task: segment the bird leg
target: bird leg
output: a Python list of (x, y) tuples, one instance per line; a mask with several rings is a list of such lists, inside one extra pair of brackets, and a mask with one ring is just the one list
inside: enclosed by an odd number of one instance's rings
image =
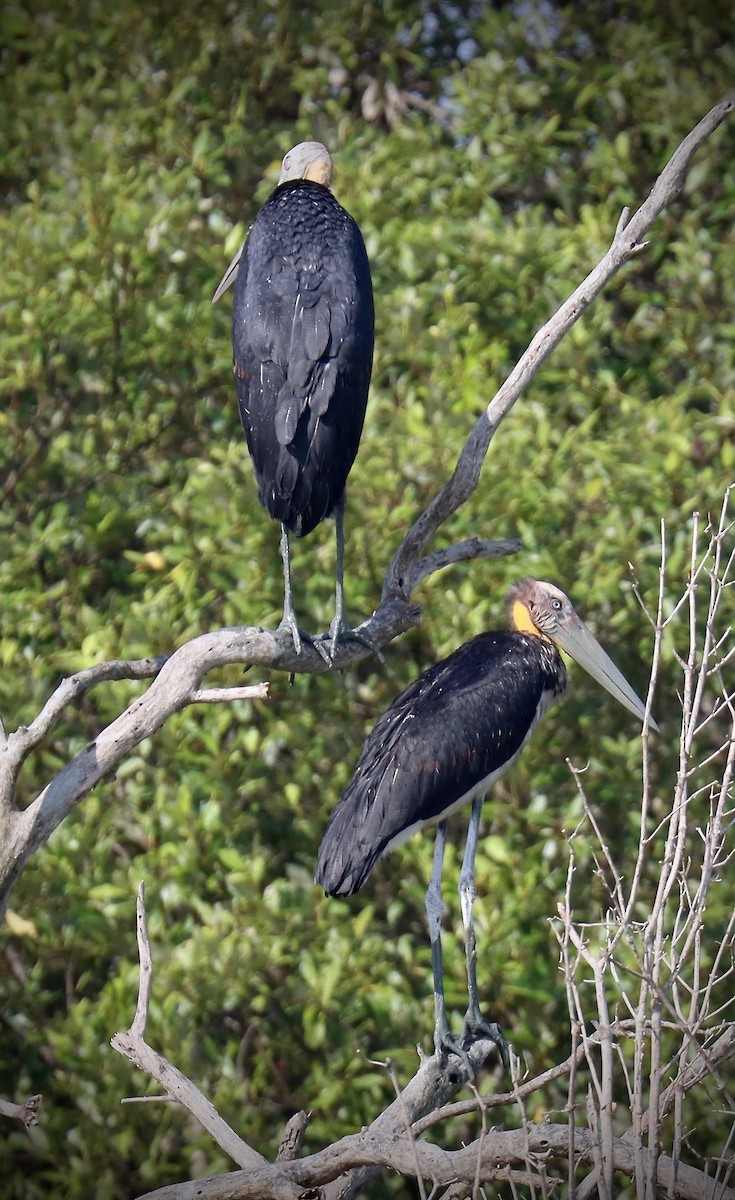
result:
[(463, 1042), (467, 1045), (481, 1037), (487, 1037), (495, 1043), (504, 1066), (508, 1069), (509, 1063), (507, 1043), (498, 1024), (484, 1019), (480, 1011), (477, 984), (477, 949), (473, 918), (473, 907), (476, 896), (474, 869), (479, 827), (484, 795), (474, 797), (468, 830), (465, 850), (459, 880), (459, 895), (464, 928), (469, 1000), (463, 1028)]
[(434, 848), (432, 874), (425, 898), (425, 903), (429, 932), (432, 960), (435, 1015), (434, 1039), (436, 1053), (440, 1054), (449, 1033), (443, 982), (443, 966), (441, 940), (441, 923), (444, 912), (444, 907), (441, 894), (441, 884), (447, 825), (446, 821), (441, 821), (437, 827)]
[(461, 1045), (461, 1040), (450, 1032), (447, 1016), (443, 980), (443, 965), (441, 941), (441, 923), (444, 911), (441, 893), (441, 881), (446, 838), (447, 823), (445, 819), (438, 824), (435, 840), (432, 873), (425, 900), (431, 948), (435, 1012), (434, 1041), (436, 1055), (440, 1056), (446, 1051), (457, 1054), (461, 1058), (470, 1078), (475, 1075), (466, 1049)]
[(336, 539), (336, 577), (335, 600), (335, 615), (330, 627), (331, 647), (331, 660), (333, 661), (339, 641), (352, 640), (360, 643), (376, 655), (383, 666), (387, 668), (387, 662), (382, 652), (368, 636), (352, 628), (347, 622), (344, 615), (344, 587), (343, 583), (345, 543), (344, 522), (345, 496), (343, 494), (335, 509)]
[(331, 666), (331, 659), (326, 648), (299, 627), (297, 621), (293, 604), (290, 563), (290, 551), (287, 527), (282, 523), (281, 532), (280, 550), (283, 564), (284, 582), (284, 607), (283, 616), (278, 628), (284, 628), (290, 631), (296, 653), (301, 654), (303, 642), (312, 645), (326, 662)]

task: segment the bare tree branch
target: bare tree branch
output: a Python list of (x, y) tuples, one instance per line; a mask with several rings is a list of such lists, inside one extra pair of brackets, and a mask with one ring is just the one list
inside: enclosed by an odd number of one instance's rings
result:
[[(515, 1101), (522, 1100), (570, 1073), (574, 1065), (583, 1061), (585, 1048), (581, 1046), (564, 1061), (533, 1078), (517, 1085), (512, 1091), (481, 1096), (481, 1103), (488, 1109), (510, 1106)], [(477, 1097), (447, 1105), (432, 1112), (413, 1125), (414, 1134), (418, 1135), (437, 1123), (477, 1111), (479, 1104)], [(611, 1030), (614, 1036), (634, 1036), (635, 1023), (631, 1020), (614, 1023)], [(603, 1036), (601, 1030), (591, 1033), (589, 1040), (592, 1045), (599, 1044)]]
[[(142, 882), (138, 889), (136, 908), (136, 931), (140, 963), (138, 997), (134, 1019), (128, 1033), (115, 1033), (110, 1045), (162, 1086), (168, 1097), (185, 1107), (227, 1154), (240, 1166), (261, 1179), (267, 1174), (267, 1190), (261, 1194), (279, 1200), (297, 1200), (302, 1191), (301, 1180), (285, 1170), (295, 1158), (309, 1118), (303, 1112), (289, 1123), (275, 1164), (271, 1165), (231, 1129), (192, 1082), (166, 1059), (146, 1044), (145, 1033), (152, 988), (152, 958), (147, 929), (144, 886)], [(384, 1145), (392, 1145), (401, 1139), (407, 1140), (415, 1174), (421, 1180), (421, 1164), (412, 1127), (413, 1122), (437, 1103), (441, 1103), (468, 1081), (465, 1066), (458, 1058), (440, 1061), (436, 1057), (423, 1060), (417, 1074), (405, 1090), (400, 1090), (391, 1061), (385, 1063), (394, 1085), (396, 1099), (364, 1133)], [(368, 1175), (374, 1172), (381, 1159), (366, 1163), (359, 1159), (335, 1172), (323, 1174), (320, 1185), (340, 1178), (336, 1188), (323, 1190), (324, 1200), (351, 1194), (354, 1184), (361, 1184), (364, 1174), (356, 1170), (350, 1178), (350, 1169), (368, 1166)], [(479, 1041), (469, 1051), (469, 1061), (476, 1073), (491, 1056), (497, 1059), (497, 1047), (491, 1041)], [(163, 1194), (177, 1195), (176, 1190), (163, 1189)], [(237, 1181), (236, 1172), (230, 1178)]]
[(104, 682), (150, 678), (158, 673), (165, 661), (165, 656), (136, 660), (114, 660), (97, 664), (64, 679), (51, 695), (31, 724), (26, 727), (22, 726), (9, 736), (2, 730), (3, 736), (0, 742), (0, 809), (11, 810), (15, 780), (20, 769), (29, 753), (46, 739), (61, 718), (66, 708), (78, 701), (90, 688)]
[(139, 991), (135, 1015), (129, 1032), (132, 1037), (144, 1040), (152, 991), (152, 976), (153, 972), (152, 955), (148, 936), (145, 903), (145, 887), (142, 880), (139, 885), (136, 904), (136, 935), (139, 957)]
[(678, 147), (656, 181), (648, 197), (628, 222), (626, 208), (621, 215), (612, 243), (607, 253), (551, 319), (536, 333), (528, 348), (475, 425), (460, 455), (452, 477), (406, 534), (387, 572), (383, 596), (403, 595), (408, 597), (415, 586), (415, 565), (425, 546), (438, 529), (469, 497), (476, 487), (483, 461), (495, 432), (545, 360), (604, 287), (624, 265), (644, 247), (642, 240), (660, 214), (681, 192), (693, 154), (735, 108), (735, 95), (730, 95), (715, 105)]
[(489, 541), (476, 537), (440, 549), (416, 562), (412, 575), (414, 588), (436, 571), (457, 563), (482, 558), (495, 558), (515, 554), (521, 549), (521, 539), (508, 539), (500, 541)]
[(38, 1110), (44, 1097), (40, 1094), (29, 1097), (20, 1105), (0, 1098), (0, 1115), (11, 1119), (20, 1121), (26, 1128), (38, 1124)]
[(269, 686), (266, 682), (261, 684), (237, 687), (200, 689), (193, 691), (190, 702), (191, 704), (202, 703), (219, 703), (253, 699), (267, 699), (269, 694)]
[[(706, 926), (712, 891), (726, 878), (721, 866), (735, 855), (732, 789), (735, 776), (735, 712), (716, 664), (735, 648), (730, 591), (735, 584), (734, 526), (727, 511), (735, 489), (727, 487), (719, 516), (704, 525), (697, 513), (693, 515), (688, 582), (666, 618), (663, 614), (667, 533), (662, 527), (662, 558), (655, 642), (657, 664), (662, 635), (676, 617), (686, 628), (688, 648), (676, 656), (683, 678), (677, 775), (667, 812), (653, 816), (650, 776), (644, 759), (641, 829), (634, 871), (622, 873), (615, 865), (589, 804), (584, 800), (585, 814), (602, 853), (595, 857), (612, 905), (601, 922), (571, 927), (571, 900), (568, 895), (563, 933), (556, 931), (562, 947), (570, 936), (589, 961), (588, 943), (604, 938), (604, 950), (592, 961), (615, 982), (616, 998), (634, 1014), (634, 1060), (627, 1064), (623, 1046), (617, 1048), (630, 1100), (631, 1125), (620, 1140), (633, 1148), (636, 1194), (643, 1200), (653, 1200), (661, 1184), (657, 1163), (663, 1152), (664, 1123), (667, 1117), (674, 1173), (667, 1193), (676, 1196), (686, 1138), (684, 1102), (692, 1088), (706, 1081), (715, 1087), (724, 1112), (735, 1111), (722, 1064), (735, 1057), (735, 1009), (730, 978), (735, 968), (735, 913), (723, 924), (721, 915)], [(724, 1145), (719, 1158), (713, 1154), (706, 1161), (716, 1167), (702, 1195), (719, 1196), (728, 1183), (720, 1168), (729, 1152)], [(576, 1187), (576, 1200), (585, 1200), (600, 1191), (602, 1163), (595, 1163), (595, 1170)], [(577, 966), (564, 967), (579, 998), (581, 986), (573, 979)], [(706, 549), (701, 548), (702, 534), (708, 535)]]
[[(568, 1133), (566, 1125), (546, 1122), (523, 1129), (487, 1131), (480, 1146), (476, 1141), (455, 1151), (447, 1151), (432, 1143), (421, 1141), (414, 1145), (420, 1171), (436, 1185), (448, 1185), (460, 1179), (472, 1185), (475, 1179), (479, 1154), (482, 1180), (486, 1183), (507, 1178), (508, 1166), (525, 1166), (528, 1158), (543, 1163), (550, 1159), (563, 1159), (566, 1154)], [(409, 1177), (415, 1177), (416, 1168), (413, 1145), (405, 1135), (389, 1141), (367, 1130), (343, 1139), (324, 1150), (295, 1162), (279, 1164), (282, 1175), (302, 1188), (315, 1188), (351, 1169), (375, 1163)], [(140, 1200), (267, 1200), (274, 1195), (272, 1184), (277, 1168), (269, 1167), (253, 1172), (238, 1172), (159, 1189), (145, 1194)], [(735, 1200), (735, 1189), (715, 1187), (702, 1170), (674, 1162), (662, 1154), (658, 1160), (657, 1186), (680, 1200)], [(633, 1149), (620, 1139), (614, 1139), (612, 1149), (616, 1170), (631, 1178), (634, 1173)], [(593, 1163), (597, 1147), (589, 1129), (577, 1129), (578, 1155), (581, 1162)]]
[[(483, 1134), (461, 1151), (447, 1152), (420, 1139), (421, 1132), (440, 1119), (511, 1103), (551, 1082), (570, 1069), (572, 1059), (507, 1093), (447, 1106), (421, 1117), (421, 1112), (442, 1103), (442, 1096), (457, 1089), (465, 1079), (462, 1066), (452, 1058), (443, 1064), (435, 1058), (424, 1059), (416, 1076), (368, 1129), (302, 1160), (290, 1161), (280, 1154), (275, 1167), (264, 1162), (226, 1176), (163, 1188), (149, 1194), (147, 1200), (239, 1198), (298, 1196), (304, 1187), (320, 1187), (325, 1200), (354, 1196), (380, 1165), (420, 1179), (431, 1178), (435, 1186), (460, 1181), (467, 1187), (466, 1196), (481, 1183), (506, 1181), (543, 1189), (547, 1186), (546, 1162), (563, 1159), (568, 1149), (567, 1125), (525, 1122), (519, 1131), (488, 1130), (483, 1119)], [(141, 889), (138, 900), (138, 935), (141, 958), (140, 993), (133, 1027), (139, 1036), (117, 1034), (112, 1044), (153, 1077), (200, 1118), (202, 1098), (192, 1084), (141, 1041), (150, 992), (150, 962)], [(637, 1159), (642, 1152), (644, 1173), (650, 1174), (651, 1156), (640, 1146), (631, 1145), (630, 1131), (624, 1138), (601, 1137), (594, 1111), (588, 1128), (575, 1129), (575, 1162), (599, 1166), (607, 1177), (611, 1195), (611, 1171), (634, 1176)], [(735, 1200), (735, 1190), (718, 1184), (717, 1191), (705, 1173), (659, 1153), (656, 1157), (656, 1187), (667, 1188), (670, 1196)], [(662, 1117), (676, 1094), (683, 1095), (713, 1072), (714, 1065), (735, 1055), (735, 1033), (729, 1025), (709, 1047), (706, 1059), (688, 1065), (663, 1094)], [(637, 1036), (638, 1022), (632, 1018), (592, 1033), (580, 1051), (608, 1041), (610, 1037)], [(212, 1126), (205, 1111), (204, 1125), (230, 1154), (235, 1146), (218, 1128)], [(469, 1052), (479, 1067), (493, 1044), (479, 1042)], [(578, 1198), (589, 1195), (594, 1174), (577, 1191)], [(601, 1144), (610, 1161), (601, 1159)], [(306, 1124), (301, 1113), (298, 1128)], [(655, 1026), (647, 1022), (649, 1034)]]
[(299, 1156), (304, 1137), (312, 1114), (302, 1110), (293, 1115), (286, 1124), (276, 1157), (276, 1161), (291, 1160)]
[[(241, 1167), (252, 1170), (267, 1165), (267, 1160), (255, 1151), (234, 1132), (220, 1116), (209, 1100), (175, 1067), (146, 1043), (145, 1034), (152, 987), (152, 957), (147, 930), (144, 883), (140, 883), (138, 890), (136, 909), (136, 931), (140, 963), (138, 999), (134, 1018), (128, 1033), (116, 1033), (111, 1040), (112, 1047), (163, 1086), (168, 1096), (188, 1109), (221, 1148)], [(294, 1200), (298, 1193), (292, 1186), (278, 1192), (286, 1200)]]

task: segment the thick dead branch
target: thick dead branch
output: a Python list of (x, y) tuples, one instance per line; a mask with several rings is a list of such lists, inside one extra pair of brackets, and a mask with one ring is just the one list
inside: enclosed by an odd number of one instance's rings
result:
[[(288, 631), (273, 632), (256, 627), (238, 627), (219, 630), (190, 640), (164, 661), (145, 660), (150, 675), (152, 663), (159, 672), (147, 691), (68, 763), (27, 808), (18, 811), (12, 803), (19, 769), (30, 747), (25, 727), (9, 734), (0, 754), (0, 864), (0, 916), (4, 910), (10, 890), (30, 858), (81, 799), (122, 761), (136, 745), (157, 731), (175, 713), (195, 702), (218, 699), (199, 688), (204, 675), (213, 668), (244, 663), (292, 672), (321, 673), (328, 669), (318, 652), (307, 646), (297, 655)], [(378, 646), (386, 644), (418, 622), (419, 610), (405, 601), (389, 601), (359, 627)], [(352, 640), (340, 644), (335, 665), (343, 667), (367, 654), (364, 648)], [(130, 678), (137, 664), (112, 664), (119, 673), (115, 678)], [(84, 681), (87, 687), (100, 679), (111, 664), (99, 664), (99, 675)], [(231, 700), (227, 688), (219, 699)], [(131, 672), (125, 675), (124, 666), (131, 666)]]
[[(410, 1159), (412, 1166), (405, 1174), (416, 1176), (417, 1164), (424, 1170), (423, 1149), (429, 1143), (417, 1142), (406, 1130), (407, 1120), (410, 1124), (448, 1098), (468, 1082), (465, 1068), (455, 1056), (441, 1062), (434, 1056), (423, 1059), (416, 1075), (394, 1100), (367, 1129), (309, 1157), (290, 1162), (279, 1159), (275, 1165), (253, 1172), (239, 1172), (190, 1184), (177, 1184), (148, 1194), (158, 1200), (172, 1200), (176, 1197), (208, 1197), (212, 1186), (211, 1196), (257, 1196), (264, 1200), (272, 1197), (271, 1182), (274, 1176), (279, 1189), (287, 1182), (303, 1187), (322, 1187), (323, 1200), (342, 1200), (359, 1194), (365, 1183), (380, 1168), (392, 1165), (385, 1156), (397, 1155), (397, 1160)], [(497, 1049), (491, 1041), (479, 1041), (469, 1050), (469, 1057), (475, 1071), (480, 1071), (487, 1060), (497, 1058)], [(423, 1174), (432, 1178), (433, 1165), (429, 1162)]]
[(304, 1137), (312, 1114), (302, 1110), (293, 1115), (286, 1124), (275, 1161), (292, 1160), (299, 1156)]
[(152, 955), (148, 936), (145, 903), (145, 887), (142, 881), (139, 885), (136, 904), (136, 935), (139, 957), (139, 989), (135, 1015), (129, 1032), (132, 1037), (144, 1040), (152, 991), (152, 978), (153, 972)]
[(219, 1115), (209, 1100), (196, 1088), (194, 1084), (163, 1056), (149, 1046), (142, 1037), (135, 1035), (131, 1030), (126, 1033), (118, 1032), (111, 1040), (112, 1047), (129, 1060), (140, 1070), (160, 1084), (171, 1099), (176, 1101), (188, 1110), (221, 1148), (240, 1166), (250, 1169), (256, 1164), (265, 1164), (265, 1160), (231, 1129)]
[[(437, 1106), (442, 1106), (465, 1085), (469, 1082), (464, 1066), (454, 1055), (449, 1060), (423, 1057), (420, 1051), (421, 1063), (418, 1072), (392, 1103), (363, 1132), (388, 1145), (402, 1139), (413, 1161), (413, 1171), (431, 1177), (431, 1172), (423, 1172), (421, 1160), (414, 1152), (417, 1145), (413, 1125)], [(377, 1174), (385, 1164), (381, 1159), (355, 1165), (328, 1177), (329, 1181), (323, 1188), (323, 1200), (351, 1200), (362, 1195), (366, 1183)], [(469, 1050), (469, 1060), (476, 1076), (487, 1063), (497, 1063), (497, 1048), (494, 1043), (485, 1040), (476, 1042)]]
[[(236, 1200), (240, 1198), (298, 1197), (305, 1188), (320, 1188), (324, 1200), (342, 1200), (358, 1194), (378, 1168), (388, 1168), (410, 1177), (431, 1179), (434, 1186), (466, 1185), (468, 1196), (478, 1184), (507, 1181), (529, 1186), (551, 1185), (545, 1166), (568, 1155), (568, 1125), (525, 1122), (522, 1129), (509, 1131), (484, 1128), (481, 1137), (459, 1151), (448, 1152), (419, 1138), (420, 1133), (435, 1121), (473, 1110), (507, 1105), (557, 1079), (595, 1046), (615, 1037), (636, 1035), (638, 1022), (631, 1018), (590, 1034), (583, 1047), (565, 1063), (506, 1093), (455, 1105), (444, 1105), (445, 1098), (467, 1081), (461, 1064), (453, 1059), (442, 1065), (436, 1058), (424, 1059), (416, 1076), (369, 1128), (299, 1161), (280, 1153), (275, 1165), (268, 1164), (226, 1126), (213, 1123), (207, 1103), (194, 1086), (143, 1041), (152, 970), (141, 887), (138, 900), (137, 923), (141, 962), (141, 978), (136, 1016), (129, 1035), (117, 1034), (112, 1044), (165, 1087), (168, 1094), (183, 1103), (236, 1161), (247, 1158), (248, 1170), (189, 1184), (178, 1184), (149, 1193), (143, 1200)], [(633, 1178), (641, 1153), (646, 1174), (654, 1161), (656, 1186), (672, 1196), (702, 1200), (735, 1200), (735, 1190), (712, 1182), (705, 1173), (659, 1153), (654, 1160), (644, 1148), (632, 1146), (630, 1135), (617, 1139), (608, 1134), (603, 1141), (609, 1193), (613, 1173), (619, 1172)], [(685, 1093), (735, 1053), (735, 1035), (729, 1025), (708, 1049), (708, 1064), (691, 1063), (666, 1091), (664, 1109), (673, 1101), (674, 1092)], [(598, 1118), (594, 1104), (589, 1127), (575, 1129), (575, 1165), (601, 1166)], [(469, 1053), (479, 1069), (487, 1053), (494, 1053), (493, 1043), (479, 1043)], [(298, 1134), (305, 1128), (306, 1114), (298, 1114)], [(581, 1187), (587, 1196), (594, 1174)]]
[[(563, 1062), (533, 1078), (517, 1085), (511, 1092), (495, 1093), (457, 1102), (437, 1109), (415, 1123), (412, 1128), (416, 1136), (436, 1124), (458, 1116), (467, 1115), (478, 1110), (482, 1106), (487, 1110), (509, 1106), (524, 1099), (570, 1073), (574, 1067), (584, 1060), (584, 1046), (579, 1046), (576, 1051)], [(613, 1036), (622, 1037), (632, 1037), (635, 1032), (635, 1021), (629, 1020), (614, 1023), (611, 1029)], [(605, 1034), (598, 1031), (589, 1036), (588, 1045), (598, 1045)]]
[(156, 675), (165, 661), (165, 656), (137, 660), (114, 660), (97, 664), (64, 679), (51, 695), (29, 727), (21, 726), (11, 735), (7, 735), (0, 721), (0, 813), (12, 811), (15, 782), (20, 769), (29, 753), (46, 739), (61, 718), (66, 708), (74, 704), (90, 689), (100, 683), (124, 680), (146, 679)]
[[(474, 1142), (455, 1151), (447, 1151), (429, 1142), (420, 1141), (413, 1146), (406, 1136), (390, 1140), (367, 1131), (343, 1139), (325, 1150), (293, 1163), (280, 1163), (279, 1187), (287, 1179), (304, 1188), (315, 1188), (351, 1169), (375, 1163), (409, 1177), (415, 1177), (415, 1154), (422, 1174), (436, 1185), (447, 1185), (461, 1180), (474, 1185), (479, 1161), (482, 1182), (488, 1183), (505, 1179), (509, 1168), (518, 1167), (527, 1172), (528, 1157), (541, 1163), (566, 1157), (568, 1134), (566, 1125), (546, 1122), (515, 1130), (488, 1130), (481, 1142)], [(267, 1200), (275, 1194), (272, 1183), (277, 1167), (270, 1167), (256, 1172), (239, 1172), (160, 1189), (146, 1194), (140, 1200)], [(684, 1200), (735, 1200), (735, 1188), (716, 1188), (702, 1171), (673, 1161), (662, 1154), (658, 1161), (657, 1184), (672, 1197)], [(612, 1146), (615, 1169), (630, 1178), (634, 1173), (634, 1156), (632, 1148), (620, 1139), (614, 1139)], [(580, 1128), (577, 1132), (577, 1155), (580, 1162), (593, 1163), (598, 1148), (589, 1130)]]

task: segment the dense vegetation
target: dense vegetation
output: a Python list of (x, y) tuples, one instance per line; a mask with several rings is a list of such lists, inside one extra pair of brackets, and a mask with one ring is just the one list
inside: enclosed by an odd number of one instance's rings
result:
[[(0, 100), (3, 116), (0, 306), (0, 712), (8, 729), (31, 718), (61, 676), (102, 659), (163, 653), (194, 634), (228, 624), (274, 624), (281, 612), (278, 530), (258, 505), (230, 375), (229, 298), (212, 309), (209, 297), (291, 144), (313, 134), (334, 151), (337, 196), (361, 224), (371, 258), (377, 305), (377, 353), (367, 425), (348, 492), (348, 616), (361, 619), (377, 603), (383, 573), (403, 531), (448, 475), (470, 425), (539, 326), (606, 249), (622, 205), (640, 201), (677, 142), (735, 78), (732, 16), (715, 6), (606, 3), (587, 8), (473, 3), (196, 3), (31, 3), (5, 5)], [(417, 671), (477, 631), (503, 621), (503, 591), (520, 574), (548, 577), (567, 589), (639, 691), (644, 691), (650, 632), (630, 590), (630, 561), (647, 595), (656, 593), (661, 518), (668, 523), (673, 572), (686, 572), (688, 514), (715, 508), (735, 474), (733, 126), (723, 126), (699, 154), (683, 200), (657, 223), (649, 246), (576, 326), (498, 434), (478, 490), (447, 535), (522, 536), (519, 557), (444, 571), (422, 588), (422, 627), (390, 648), (388, 675), (371, 658), (343, 677), (273, 679), (271, 700), (182, 713), (90, 797), (31, 864), (13, 897), (14, 920), (0, 932), (3, 957), (0, 1095), (45, 1094), (42, 1124), (4, 1132), (9, 1197), (125, 1198), (179, 1177), (225, 1169), (229, 1162), (172, 1107), (120, 1106), (120, 1097), (146, 1091), (146, 1081), (108, 1047), (110, 1035), (131, 1022), (137, 978), (133, 904), (138, 879), (146, 879), (156, 970), (150, 1037), (266, 1155), (295, 1106), (314, 1110), (309, 1146), (360, 1126), (390, 1097), (390, 1081), (365, 1058), (390, 1054), (405, 1074), (431, 1031), (430, 963), (422, 908), (431, 844), (418, 837), (379, 869), (353, 902), (325, 901), (311, 881), (320, 833), (374, 718)], [(478, 861), (480, 978), (486, 1004), (536, 1070), (565, 1055), (568, 1034), (556, 944), (547, 927), (567, 870), (564, 831), (580, 816), (565, 756), (591, 764), (586, 785), (616, 846), (634, 835), (639, 761), (635, 722), (584, 679), (491, 797)], [(28, 798), (137, 692), (132, 683), (94, 690), (24, 774)], [(324, 527), (294, 550), (300, 614), (307, 628), (326, 628), (332, 611), (332, 527)], [(670, 779), (679, 707), (673, 685), (658, 696), (660, 790)], [(460, 937), (446, 944), (449, 1003), (464, 1004)]]

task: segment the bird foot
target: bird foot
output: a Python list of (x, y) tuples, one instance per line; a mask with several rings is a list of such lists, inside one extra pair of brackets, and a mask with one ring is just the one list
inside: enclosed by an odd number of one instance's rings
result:
[(441, 1030), (435, 1030), (434, 1040), (436, 1056), (441, 1059), (445, 1054), (454, 1054), (460, 1059), (470, 1080), (475, 1078), (475, 1070), (469, 1056), (468, 1051), (464, 1044), (464, 1037), (455, 1035), (446, 1028)]
[(290, 620), (285, 614), (276, 630), (287, 630), (291, 635), (296, 654), (300, 655), (304, 644), (315, 649), (326, 664), (331, 667), (332, 661), (329, 650), (322, 639), (314, 637), (299, 627), (295, 620)]
[(330, 627), (331, 648), (330, 652), (330, 663), (333, 664), (339, 642), (354, 641), (365, 647), (377, 657), (383, 667), (387, 669), (387, 661), (381, 650), (368, 635), (350, 627), (346, 621), (335, 618)]
[(508, 1044), (498, 1023), (486, 1021), (478, 1011), (474, 1012), (469, 1008), (464, 1021), (460, 1042), (467, 1051), (477, 1040), (488, 1039), (494, 1043), (497, 1049), (504, 1068), (508, 1070), (510, 1066), (509, 1050)]

